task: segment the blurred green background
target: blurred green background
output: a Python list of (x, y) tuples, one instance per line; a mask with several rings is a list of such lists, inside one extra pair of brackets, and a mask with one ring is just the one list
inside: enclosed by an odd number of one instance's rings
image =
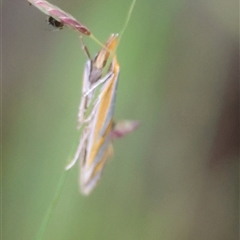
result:
[[(239, 68), (238, 25), (238, 2), (231, 0), (226, 1), (212, 0), (175, 0), (171, 1), (155, 0), (144, 1), (138, 0), (128, 27), (123, 37), (118, 50), (118, 58), (121, 68), (115, 113), (115, 119), (135, 119), (141, 121), (141, 126), (136, 132), (114, 143), (115, 155), (106, 167), (100, 183), (89, 197), (82, 196), (79, 191), (78, 180), (79, 169), (76, 165), (69, 174), (58, 204), (43, 239), (50, 240), (82, 239), (167, 240), (235, 240), (238, 236), (238, 159), (239, 119), (238, 72)], [(83, 68), (86, 58), (81, 49), (77, 33), (65, 28), (61, 31), (51, 32), (45, 21), (46, 17), (36, 8), (28, 5), (27, 1), (12, 0), (3, 2), (3, 54), (2, 116), (3, 202), (3, 240), (31, 240), (35, 238), (45, 214), (52, 200), (69, 154), (77, 135), (76, 127), (78, 107), (80, 99)], [(52, 3), (70, 13), (86, 25), (102, 42), (106, 41), (111, 33), (119, 32), (123, 26), (131, 1), (127, 0), (115, 1), (106, 0), (70, 1), (56, 0)], [(100, 47), (85, 36), (85, 42), (93, 57)]]

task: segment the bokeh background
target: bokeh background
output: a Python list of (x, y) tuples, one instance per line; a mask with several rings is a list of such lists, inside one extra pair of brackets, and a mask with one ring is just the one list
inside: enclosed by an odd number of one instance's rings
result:
[[(230, 0), (172, 0), (138, 0), (128, 27), (119, 46), (118, 54), (121, 70), (115, 113), (115, 119), (136, 119), (141, 121), (141, 126), (136, 132), (114, 143), (115, 155), (107, 165), (99, 185), (88, 198), (79, 193), (78, 179), (79, 169), (76, 165), (68, 175), (63, 191), (44, 236), (46, 240), (87, 239), (162, 240), (233, 240), (238, 239), (238, 229), (239, 113), (239, 79), (238, 1)], [(76, 129), (78, 105), (80, 100), (83, 69), (86, 58), (81, 49), (77, 33), (67, 29), (55, 32), (49, 31), (50, 27), (46, 23), (44, 14), (23, 0), (3, 1), (2, 12), (2, 38), (3, 42), (2, 55), (2, 102), (3, 216), (2, 235), (5, 240), (31, 240), (35, 238), (45, 214), (52, 200), (77, 133)], [(71, 14), (84, 23), (103, 43), (113, 33), (119, 32), (123, 26), (131, 1), (92, 0), (70, 1), (56, 0), (52, 2)], [(100, 47), (85, 36), (85, 41), (93, 57)]]

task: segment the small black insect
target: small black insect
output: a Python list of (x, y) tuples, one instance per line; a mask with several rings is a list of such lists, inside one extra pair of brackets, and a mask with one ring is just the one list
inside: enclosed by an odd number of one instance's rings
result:
[(50, 16), (47, 21), (49, 24), (50, 25), (51, 25), (56, 28), (62, 29), (64, 25), (62, 22), (60, 22), (57, 20)]

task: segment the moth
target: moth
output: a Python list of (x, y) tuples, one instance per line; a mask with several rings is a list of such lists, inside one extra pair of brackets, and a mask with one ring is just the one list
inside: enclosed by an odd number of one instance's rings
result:
[[(78, 159), (80, 160), (80, 189), (83, 194), (88, 195), (97, 184), (102, 174), (105, 165), (107, 161), (113, 154), (113, 140), (122, 137), (136, 129), (139, 125), (138, 121), (128, 121), (126, 120), (116, 125), (113, 119), (116, 96), (116, 92), (119, 78), (120, 67), (116, 56), (114, 56), (107, 74), (101, 80), (103, 83), (99, 94), (94, 104), (91, 116), (87, 125), (83, 130), (77, 151), (74, 157), (66, 168), (68, 170), (75, 164)], [(86, 94), (90, 94), (96, 86), (95, 86)]]

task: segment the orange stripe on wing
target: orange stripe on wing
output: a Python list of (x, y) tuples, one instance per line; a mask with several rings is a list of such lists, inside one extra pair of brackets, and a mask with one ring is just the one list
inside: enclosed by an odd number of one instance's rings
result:
[[(110, 118), (109, 122), (110, 123), (106, 123), (106, 120), (109, 116), (109, 111), (108, 111), (112, 103), (115, 92), (113, 91), (113, 87), (115, 86), (117, 79), (118, 81), (119, 66), (116, 60), (116, 58), (113, 62), (112, 66), (113, 70), (113, 77), (109, 80), (103, 85), (103, 89), (99, 96), (100, 100), (98, 107), (98, 108), (95, 119), (95, 123), (93, 126), (92, 147), (89, 153), (90, 155), (87, 160), (87, 165), (92, 165), (97, 154), (99, 150), (105, 139), (112, 129), (113, 127), (113, 116), (110, 116)], [(105, 131), (101, 135), (100, 133), (104, 125), (105, 125), (107, 124), (107, 127)]]

